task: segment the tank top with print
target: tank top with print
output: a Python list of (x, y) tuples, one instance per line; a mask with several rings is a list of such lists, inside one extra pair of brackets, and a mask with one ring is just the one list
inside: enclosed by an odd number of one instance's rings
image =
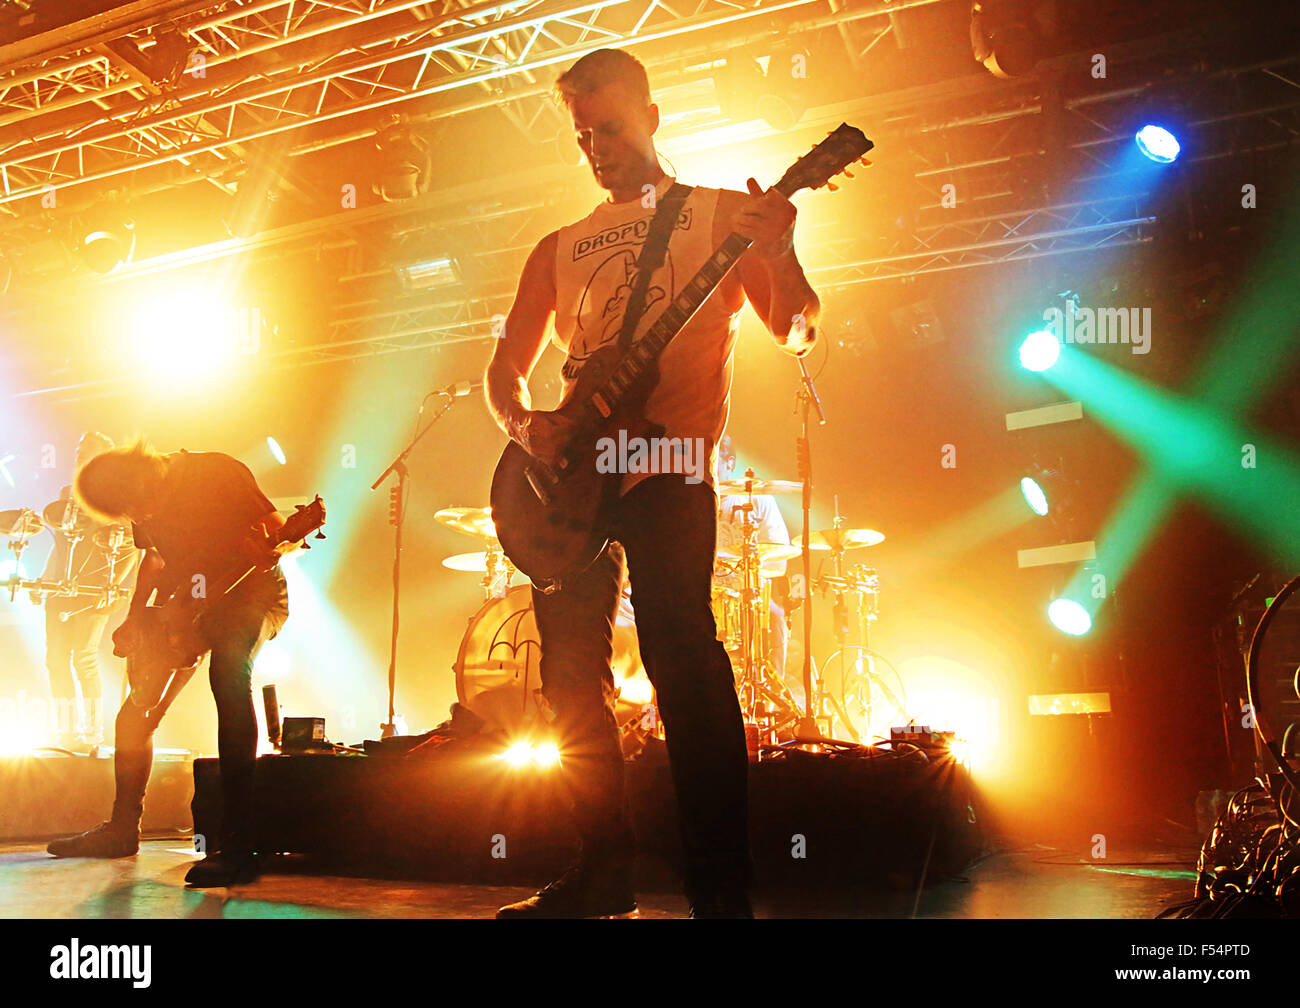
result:
[[(556, 254), (556, 312), (553, 342), (567, 354), (561, 372), (566, 395), (587, 360), (600, 348), (618, 340), (627, 298), (637, 276), (636, 264), (655, 210), (640, 199), (622, 203), (602, 202), (584, 219), (559, 229)], [(727, 422), (735, 343), (740, 312), (731, 313), (716, 288), (659, 357), (659, 382), (646, 401), (646, 418), (664, 428), (664, 437), (685, 439), (706, 457), (687, 470), (712, 486), (717, 443)], [(720, 190), (694, 187), (679, 212), (663, 262), (652, 276), (634, 338), (640, 340), (715, 250), (711, 238)], [(647, 475), (633, 473), (623, 477), (623, 494)], [(661, 199), (675, 180), (667, 176), (655, 188)]]

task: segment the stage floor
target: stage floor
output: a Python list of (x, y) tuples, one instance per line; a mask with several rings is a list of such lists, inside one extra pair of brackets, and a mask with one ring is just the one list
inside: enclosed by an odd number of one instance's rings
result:
[[(138, 857), (109, 861), (52, 859), (40, 843), (0, 843), (0, 918), (59, 918), (90, 919), (212, 917), (251, 918), (488, 918), (499, 906), (532, 893), (525, 888), (366, 879), (305, 874), (303, 863), (286, 858), (276, 862), (258, 883), (229, 890), (186, 890), (182, 878), (195, 859), (182, 839), (145, 841)], [(1087, 853), (1029, 844), (989, 855), (960, 878), (923, 890), (914, 915), (929, 918), (1000, 919), (1150, 919), (1165, 907), (1192, 898), (1195, 849), (1147, 845), (1111, 850), (1105, 862), (1080, 863)], [(826, 917), (905, 918), (913, 915), (916, 892), (762, 893), (754, 901), (758, 917)], [(688, 907), (680, 894), (640, 894), (642, 918), (683, 917)]]

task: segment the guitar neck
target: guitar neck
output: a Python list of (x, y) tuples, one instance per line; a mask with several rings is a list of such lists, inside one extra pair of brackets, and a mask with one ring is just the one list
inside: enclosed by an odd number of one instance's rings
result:
[(637, 385), (653, 364), (750, 246), (752, 240), (733, 232), (727, 237), (669, 306), (662, 313), (651, 328), (622, 359), (608, 378), (590, 397), (588, 407), (603, 418), (609, 416), (629, 390)]

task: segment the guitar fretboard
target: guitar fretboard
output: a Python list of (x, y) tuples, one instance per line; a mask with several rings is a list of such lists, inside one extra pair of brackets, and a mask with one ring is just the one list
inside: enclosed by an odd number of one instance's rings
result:
[(651, 328), (625, 355), (610, 376), (591, 397), (589, 406), (602, 416), (609, 416), (622, 398), (641, 378), (675, 336), (686, 324), (751, 244), (751, 239), (732, 232), (723, 242), (659, 317)]

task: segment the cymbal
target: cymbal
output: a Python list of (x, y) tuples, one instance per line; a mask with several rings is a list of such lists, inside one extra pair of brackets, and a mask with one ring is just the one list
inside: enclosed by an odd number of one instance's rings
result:
[[(67, 498), (62, 498), (47, 505), (43, 512), (44, 522), (49, 528), (64, 534), (69, 534), (80, 531), (84, 533), (94, 525), (88, 515)], [(71, 523), (65, 522), (66, 517), (71, 517)]]
[(443, 509), (435, 513), (435, 519), (446, 526), (468, 534), (490, 539), (497, 539), (496, 529), (491, 517), (491, 507), (453, 507)]
[[(780, 480), (765, 480), (755, 478), (752, 482), (752, 492), (757, 495), (792, 494), (802, 492), (803, 485), (801, 482)], [(718, 482), (716, 489), (720, 496), (727, 496), (746, 495), (746, 479), (733, 479)]]
[(97, 530), (93, 536), (93, 541), (96, 547), (106, 552), (129, 553), (135, 549), (134, 540), (129, 528), (122, 530), (121, 538), (114, 551), (114, 539), (118, 530), (113, 527)]
[(444, 567), (452, 570), (483, 573), (487, 571), (487, 562), (488, 552), (480, 551), (447, 556), (441, 562)]
[(45, 526), (36, 512), (28, 508), (0, 511), (0, 534), (16, 539), (28, 539), (43, 530)]
[[(835, 529), (815, 530), (810, 537), (810, 549), (814, 551), (821, 550), (845, 550), (873, 546), (885, 540), (884, 534), (872, 529), (863, 528), (853, 529), (847, 528)], [(802, 547), (803, 538), (801, 534), (793, 541), (796, 546)]]
[[(779, 543), (757, 543), (756, 548), (758, 557), (761, 563), (786, 561), (801, 555), (801, 549), (795, 546)], [(716, 556), (720, 559), (731, 561), (738, 561), (741, 557), (737, 547), (726, 546), (718, 549)]]

